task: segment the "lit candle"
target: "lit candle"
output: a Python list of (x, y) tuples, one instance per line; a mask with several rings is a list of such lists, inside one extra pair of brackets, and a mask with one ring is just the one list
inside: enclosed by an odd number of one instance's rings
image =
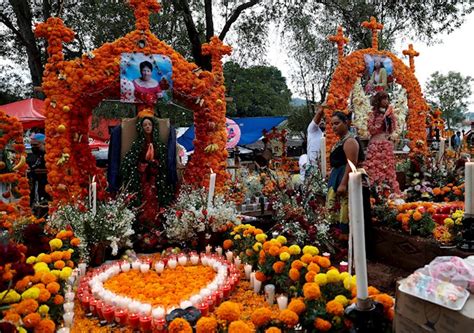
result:
[(73, 312), (68, 312), (63, 314), (64, 325), (67, 327), (71, 327), (73, 322), (74, 314)]
[(209, 189), (208, 194), (208, 206), (207, 204), (208, 209), (213, 206), (213, 202), (215, 187), (216, 179), (216, 175), (211, 168), (210, 173)]
[(74, 308), (74, 303), (72, 302), (66, 302), (63, 304), (64, 312), (72, 312)]
[(236, 258), (235, 256), (234, 263), (236, 265), (237, 269), (239, 269), (241, 264), (241, 260), (240, 257), (237, 256)]
[(121, 309), (116, 309), (115, 312), (115, 319), (119, 325), (123, 326), (126, 325), (127, 313), (125, 310)]
[(80, 271), (80, 275), (83, 276), (85, 275), (87, 267), (87, 264), (85, 263), (80, 263), (79, 262), (78, 267)]
[(247, 263), (244, 267), (244, 271), (245, 273), (246, 279), (250, 280), (251, 273), (252, 271), (252, 265), (248, 264)]
[(364, 221), (364, 217), (362, 191), (362, 173), (357, 171), (352, 162), (348, 160), (348, 162), (353, 170), (349, 175), (349, 209), (350, 227), (353, 233), (354, 255), (355, 268), (357, 277), (356, 281), (357, 293), (357, 307), (361, 310), (365, 310), (368, 296), (368, 289), (367, 272), (365, 246)]
[(124, 272), (128, 272), (130, 270), (131, 266), (129, 262), (128, 261), (123, 263), (122, 262), (121, 267), (120, 265), (122, 271)]
[(97, 211), (97, 184), (95, 181), (95, 175), (92, 179), (91, 188), (91, 198), (92, 210), (92, 214), (95, 215)]
[(183, 301), (180, 304), (180, 308), (184, 310), (185, 309), (189, 307), (193, 306), (192, 302), (191, 302), (187, 300)]
[(131, 327), (136, 330), (139, 326), (139, 315), (135, 313), (130, 313), (130, 315), (128, 317), (128, 322)]
[(233, 256), (233, 252), (229, 251), (227, 251), (226, 254), (226, 259), (230, 262), (232, 262)]
[(140, 269), (141, 273), (147, 273), (149, 271), (150, 267), (148, 263), (143, 263), (140, 265)]
[(265, 298), (269, 305), (273, 305), (275, 298), (275, 285), (271, 284), (269, 284), (264, 287), (265, 297)]
[(327, 175), (327, 171), (326, 148), (326, 138), (323, 136), (321, 139), (320, 145), (320, 149), (321, 167), (321, 174), (323, 179), (325, 179)]
[(173, 259), (169, 259), (168, 263), (168, 267), (172, 269), (175, 269), (177, 265), (177, 263), (176, 259), (172, 258)]
[(165, 266), (163, 262), (161, 261), (155, 263), (155, 271), (158, 273), (162, 273), (164, 269), (164, 265)]
[(216, 253), (219, 255), (217, 256), (222, 256), (223, 251), (221, 247), (219, 246), (216, 247)]
[(201, 314), (203, 317), (208, 315), (209, 313), (209, 307), (208, 303), (204, 300), (203, 301), (200, 305), (199, 303), (198, 309), (200, 310)]
[(186, 255), (183, 255), (178, 257), (178, 261), (179, 265), (184, 266), (185, 266), (187, 262), (187, 258)]
[(280, 310), (283, 310), (287, 308), (288, 304), (288, 297), (284, 295), (281, 295), (277, 297), (277, 303)]
[(152, 326), (152, 318), (146, 315), (142, 315), (139, 319), (140, 327), (142, 330), (143, 331), (147, 332), (151, 332)]
[(469, 161), (465, 163), (465, 215), (474, 215), (474, 162)]
[(164, 318), (165, 314), (165, 309), (162, 307), (158, 307), (153, 309), (152, 314), (153, 318), (158, 319)]
[(134, 261), (132, 264), (132, 269), (137, 270), (139, 270), (141, 265), (142, 264), (138, 261)]
[(195, 255), (191, 255), (190, 260), (192, 265), (197, 265), (199, 261), (199, 256)]
[(252, 272), (250, 275), (250, 288), (254, 288), (255, 276), (255, 272)]
[(205, 248), (206, 250), (206, 254), (210, 254), (212, 249), (212, 246), (208, 244)]
[(259, 280), (255, 278), (255, 277), (254, 275), (254, 279), (253, 286), (254, 292), (258, 294), (260, 291), (262, 284), (263, 283)]

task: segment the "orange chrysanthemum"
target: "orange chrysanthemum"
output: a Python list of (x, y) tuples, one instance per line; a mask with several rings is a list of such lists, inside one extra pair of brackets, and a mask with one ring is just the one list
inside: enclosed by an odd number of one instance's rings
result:
[(298, 315), (294, 312), (288, 309), (284, 309), (286, 310), (282, 310), (279, 315), (278, 318), (286, 327), (291, 328), (292, 328), (298, 323), (299, 319)]
[(272, 267), (275, 272), (275, 273), (280, 274), (284, 271), (285, 265), (286, 264), (282, 261), (278, 261), (274, 263)]
[(196, 325), (196, 333), (215, 333), (217, 330), (217, 321), (212, 317), (201, 317), (198, 321)]
[(311, 300), (319, 298), (321, 295), (320, 289), (318, 284), (313, 282), (314, 283), (306, 283), (303, 287), (303, 292), (304, 296), (306, 299)]
[(193, 331), (191, 325), (185, 319), (181, 318), (175, 318), (170, 324), (168, 328), (168, 332), (171, 333), (192, 333)]
[(252, 323), (257, 327), (260, 327), (265, 325), (269, 323), (272, 318), (272, 311), (268, 308), (259, 308), (252, 313), (251, 318)]
[(255, 278), (259, 281), (263, 282), (267, 279), (264, 273), (260, 271), (257, 271), (255, 274)]
[(344, 312), (344, 308), (342, 304), (334, 300), (330, 300), (326, 305), (326, 311), (330, 314), (334, 315), (335, 316), (342, 316)]
[(227, 301), (221, 304), (217, 309), (215, 313), (218, 318), (219, 319), (224, 320), (228, 322), (237, 321), (240, 317), (240, 310), (239, 305), (233, 302)]
[(50, 282), (46, 287), (46, 288), (51, 294), (55, 294), (59, 292), (60, 287), (59, 283), (55, 282)]
[(41, 282), (46, 285), (52, 282), (53, 282), (57, 281), (57, 277), (53, 274), (48, 272), (45, 272), (41, 277)]
[(319, 257), (318, 262), (319, 266), (320, 266), (324, 268), (328, 268), (331, 264), (330, 260), (328, 258), (324, 257)]
[(14, 305), (14, 308), (16, 312), (20, 315), (26, 315), (34, 312), (38, 309), (38, 305), (39, 306), (37, 301), (33, 299), (25, 299), (27, 300), (23, 300), (19, 303)]
[(55, 324), (52, 320), (48, 319), (42, 319), (34, 330), (34, 333), (54, 333), (55, 329)]
[(37, 326), (40, 322), (41, 321), (41, 317), (39, 313), (35, 312), (27, 315), (23, 318), (23, 323), (26, 328), (33, 328)]
[(62, 296), (58, 294), (57, 296), (56, 294), (53, 300), (54, 304), (59, 305), (64, 303), (64, 299), (63, 296)]
[(316, 318), (314, 325), (317, 330), (325, 332), (330, 330), (332, 326), (330, 322), (325, 320), (321, 318)]
[(298, 260), (294, 260), (291, 264), (291, 268), (294, 269), (300, 270), (304, 265), (304, 263), (302, 261)]
[(228, 333), (251, 333), (253, 332), (251, 328), (244, 322), (240, 320), (236, 321), (235, 321), (230, 324), (228, 329)]
[(298, 298), (294, 298), (296, 299), (292, 299), (288, 306), (288, 309), (294, 312), (299, 315), (300, 315), (306, 310), (306, 306), (304, 302), (300, 299)]

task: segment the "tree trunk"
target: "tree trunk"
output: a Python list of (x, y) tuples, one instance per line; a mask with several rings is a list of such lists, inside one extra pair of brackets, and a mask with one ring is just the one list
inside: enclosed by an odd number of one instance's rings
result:
[(33, 86), (40, 86), (42, 82), (43, 66), (41, 60), (41, 51), (39, 48), (32, 28), (33, 24), (33, 20), (30, 6), (28, 0), (10, 0), (10, 3), (13, 9), (17, 22), (18, 29), (15, 29), (11, 21), (11, 26), (7, 25), (17, 36), (26, 49), (28, 60), (28, 64), (31, 76)]

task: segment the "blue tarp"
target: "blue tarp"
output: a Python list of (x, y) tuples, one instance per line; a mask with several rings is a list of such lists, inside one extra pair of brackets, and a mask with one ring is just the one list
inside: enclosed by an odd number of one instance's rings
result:
[[(237, 145), (245, 145), (253, 143), (259, 140), (262, 136), (262, 131), (265, 130), (270, 131), (272, 128), (277, 126), (287, 119), (289, 117), (284, 116), (280, 117), (259, 117), (237, 118), (229, 118), (236, 122), (239, 126), (241, 131), (241, 137)], [(178, 143), (185, 147), (188, 152), (194, 149), (193, 145), (194, 135), (194, 126), (191, 126), (182, 136), (177, 139)]]

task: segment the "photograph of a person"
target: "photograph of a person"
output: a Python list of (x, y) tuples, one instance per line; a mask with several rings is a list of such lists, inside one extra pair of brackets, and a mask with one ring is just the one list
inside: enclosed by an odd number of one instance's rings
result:
[(153, 105), (159, 101), (167, 102), (171, 99), (172, 89), (172, 64), (169, 57), (162, 55), (147, 55), (140, 53), (133, 54), (131, 53), (124, 53), (121, 57), (121, 101), (127, 103), (135, 103), (140, 104)]
[(366, 64), (367, 82), (365, 86), (365, 92), (368, 94), (374, 94), (381, 91), (387, 91), (390, 82), (392, 82), (393, 72), (393, 65), (392, 61), (389, 57), (383, 56), (365, 54), (364, 59)]

